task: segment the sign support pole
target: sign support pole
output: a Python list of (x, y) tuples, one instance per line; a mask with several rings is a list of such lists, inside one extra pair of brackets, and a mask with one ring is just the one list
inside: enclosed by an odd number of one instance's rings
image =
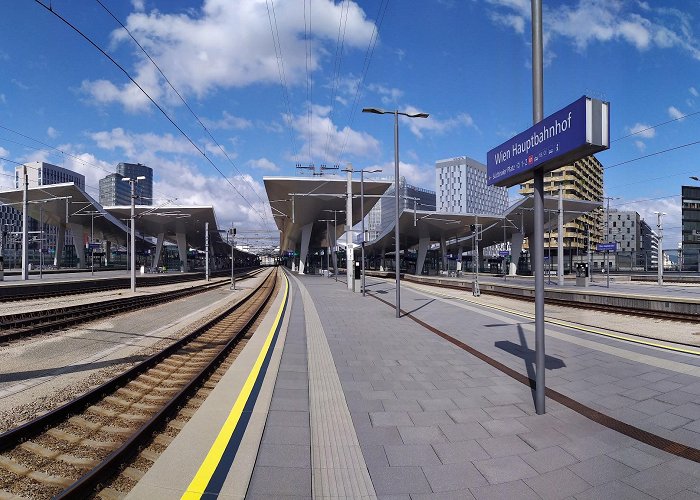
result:
[[(533, 240), (531, 244), (533, 256), (533, 271), (535, 283), (535, 345), (536, 381), (535, 408), (538, 415), (545, 414), (545, 346), (544, 323), (544, 284), (543, 267), (544, 245), (544, 172), (542, 168), (534, 169), (534, 223)], [(531, 0), (532, 22), (532, 54), (533, 88), (533, 125), (543, 120), (543, 50), (542, 25), (542, 0)]]

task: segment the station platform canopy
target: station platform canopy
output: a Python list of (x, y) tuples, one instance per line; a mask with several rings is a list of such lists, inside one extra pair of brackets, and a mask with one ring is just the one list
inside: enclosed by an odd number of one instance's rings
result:
[[(107, 211), (87, 193), (73, 183), (62, 183), (28, 188), (28, 215), (38, 221), (42, 219), (47, 224), (57, 226), (77, 225), (85, 228), (86, 234), (90, 232), (91, 224), (94, 224), (94, 232), (95, 238), (111, 241), (122, 245), (126, 244), (127, 227), (116, 217)], [(23, 188), (0, 192), (0, 203), (7, 205), (21, 212), (23, 208)]]
[[(185, 235), (187, 246), (201, 250), (205, 250), (205, 224), (209, 222), (209, 243), (217, 252), (224, 253), (231, 247), (225, 243), (225, 237), (219, 231), (213, 206), (170, 206), (158, 207), (147, 205), (137, 205), (135, 209), (136, 231), (166, 241), (176, 242), (179, 235)], [(115, 218), (128, 223), (131, 216), (131, 206), (108, 206), (103, 209)]]
[[(295, 249), (302, 241), (302, 233), (307, 232), (308, 238), (305, 247), (322, 246), (322, 238), (326, 231), (326, 223), (319, 220), (334, 220), (334, 213), (326, 210), (346, 211), (347, 179), (340, 176), (320, 176), (318, 177), (264, 177), (263, 179), (274, 218), (280, 233), (280, 248), (282, 252)], [(358, 223), (372, 208), (391, 185), (393, 181), (381, 180), (364, 179), (364, 214), (360, 209), (360, 180), (352, 180), (353, 205), (352, 216), (352, 225)], [(344, 212), (335, 214), (337, 220), (337, 230), (332, 241), (345, 231), (346, 214)]]

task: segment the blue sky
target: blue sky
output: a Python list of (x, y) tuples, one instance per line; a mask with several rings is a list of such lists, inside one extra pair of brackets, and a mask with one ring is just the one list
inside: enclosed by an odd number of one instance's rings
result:
[[(123, 73), (93, 46), (36, 1), (20, 0), (3, 10), (0, 30), (0, 157), (19, 162), (42, 159), (85, 173), (89, 192), (96, 196), (98, 181), (121, 161), (144, 163), (154, 168), (156, 204), (214, 204), (221, 225), (272, 229), (262, 179), (266, 175), (296, 175), (295, 163), (337, 164), (393, 171), (393, 118), (359, 113), (363, 106), (429, 112), (432, 117), (400, 122), (401, 172), (414, 184), (433, 189), (435, 161), (465, 154), (486, 163), (486, 151), (532, 125), (530, 0), (310, 0), (100, 1), (129, 29), (191, 108), (191, 113), (125, 31), (97, 1), (52, 0), (52, 8), (103, 48), (137, 81), (199, 148), (199, 152)], [(606, 168), (604, 183), (612, 207), (636, 210), (650, 222), (655, 222), (654, 210), (667, 212), (665, 248), (675, 248), (680, 238), (680, 187), (700, 172), (700, 144), (641, 158), (699, 140), (700, 108), (700, 3), (694, 1), (582, 0), (543, 1), (545, 34), (544, 104), (546, 116), (585, 94), (611, 102), (611, 149), (597, 156)], [(0, 188), (11, 187), (14, 163), (0, 160)]]

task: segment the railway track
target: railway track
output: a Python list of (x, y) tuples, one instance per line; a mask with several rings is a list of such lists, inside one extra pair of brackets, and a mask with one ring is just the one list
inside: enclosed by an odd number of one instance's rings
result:
[[(0, 316), (0, 344), (50, 331), (53, 331), (77, 324), (87, 322), (120, 313), (144, 308), (211, 290), (229, 284), (228, 279), (212, 283), (207, 283), (186, 288), (158, 293), (116, 299), (86, 304), (39, 310), (28, 312)], [(256, 275), (260, 270), (254, 270), (238, 276), (238, 280)]]
[[(123, 277), (101, 278), (93, 280), (76, 280), (65, 282), (30, 283), (19, 286), (6, 285), (1, 288), (0, 302), (10, 302), (24, 300), (31, 300), (61, 296), (125, 289), (130, 288), (130, 279), (127, 275)], [(169, 274), (145, 277), (136, 277), (137, 287), (148, 287), (199, 280), (204, 279), (204, 273), (189, 273), (185, 274)], [(225, 277), (230, 276), (230, 270), (212, 272), (210, 277)], [(238, 272), (248, 272), (249, 269), (239, 269)]]
[[(623, 314), (629, 314), (649, 318), (697, 322), (700, 318), (700, 311), (691, 312), (671, 311), (656, 309), (648, 309), (632, 307), (626, 307), (618, 302), (610, 303), (604, 303), (588, 301), (576, 301), (555, 297), (545, 291), (545, 303), (587, 310), (595, 310)], [(506, 287), (490, 282), (480, 282), (480, 294), (489, 294), (529, 302), (534, 302), (534, 288), (517, 285), (513, 287), (513, 291), (509, 292)], [(473, 291), (473, 282), (465, 280), (458, 281), (454, 284), (441, 283), (419, 279), (407, 274), (402, 274), (402, 281), (442, 288), (469, 291)], [(392, 272), (380, 272), (372, 271), (370, 275), (380, 278), (392, 278), (396, 275)]]
[(249, 333), (251, 328), (273, 297), (278, 287), (279, 274), (273, 270), (259, 286), (239, 302), (186, 337), (105, 384), (66, 404), (38, 418), (0, 435), (0, 497), (61, 498), (80, 498), (90, 495), (99, 484), (107, 480), (144, 445), (207, 379)]

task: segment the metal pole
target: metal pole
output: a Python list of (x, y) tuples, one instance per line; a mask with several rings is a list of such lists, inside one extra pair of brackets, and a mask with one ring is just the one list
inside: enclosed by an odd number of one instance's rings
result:
[(234, 259), (235, 237), (235, 227), (234, 229), (232, 225), (231, 234), (231, 239), (232, 237), (231, 246), (231, 288), (236, 291), (236, 286), (234, 272)]
[(361, 218), (361, 230), (362, 234), (361, 247), (361, 261), (362, 283), (361, 281), (362, 295), (364, 298), (365, 294), (365, 254), (364, 250), (365, 244), (364, 210), (364, 170), (362, 169), (360, 170), (361, 176)]
[(135, 267), (136, 263), (135, 254), (135, 198), (136, 200), (135, 191), (136, 179), (130, 179), (131, 188), (131, 222), (130, 235), (131, 239), (130, 244), (130, 248), (131, 252), (130, 259), (131, 271), (130, 269), (131, 283), (131, 291), (136, 292), (136, 274)]
[(547, 210), (548, 227), (547, 238), (548, 265), (548, 276), (547, 281), (548, 285), (551, 285), (551, 270), (552, 266), (551, 253), (551, 211)]
[(28, 250), (28, 183), (27, 166), (22, 164), (22, 176), (24, 184), (23, 191), (22, 234), (22, 265), (21, 280), (29, 280), (28, 271), (28, 257), (29, 259)]
[(330, 250), (331, 252), (330, 237), (329, 222), (330, 221), (326, 220), (327, 236), (327, 256), (326, 254), (327, 260), (327, 273), (326, 277), (329, 278), (330, 268)]
[(591, 247), (590, 230), (590, 224), (586, 224), (586, 228), (587, 248), (588, 246), (587, 255), (587, 260), (589, 280), (592, 284), (593, 278), (591, 260), (591, 251), (592, 245)]
[(395, 239), (395, 279), (396, 295), (395, 299), (396, 303), (396, 318), (400, 318), (400, 263), (399, 218), (399, 143), (398, 110), (395, 110), (394, 115), (395, 119), (394, 130), (394, 145), (395, 167), (395, 229), (394, 233)]
[[(606, 274), (606, 278), (607, 288), (611, 287), (610, 286), (610, 279), (609, 274), (610, 270), (609, 261), (609, 250), (606, 250), (605, 258)], [(610, 197), (608, 197), (606, 201), (607, 201), (606, 216), (606, 231), (605, 242), (609, 244), (609, 237), (608, 239), (609, 229), (609, 209)]]
[(39, 260), (40, 270), (39, 268), (40, 279), (43, 279), (43, 238), (44, 234), (43, 225), (43, 202), (40, 206), (40, 256)]
[(338, 279), (338, 274), (337, 257), (337, 253), (336, 249), (337, 245), (337, 211), (334, 211), (334, 235), (333, 239), (334, 243), (334, 248), (333, 250), (335, 254), (334, 263), (335, 261), (334, 268), (334, 272), (335, 280), (337, 283)]
[(657, 284), (662, 287), (663, 284), (663, 248), (662, 243), (663, 237), (662, 218), (664, 214), (661, 212), (657, 212), (657, 227), (659, 235), (658, 236), (658, 254), (657, 277)]
[(347, 286), (349, 290), (354, 290), (354, 252), (352, 246), (352, 168), (349, 164), (347, 171), (347, 188), (346, 211), (346, 268)]
[[(507, 251), (506, 230), (506, 218), (504, 215), (503, 222), (503, 233), (504, 251)], [(507, 267), (508, 265), (507, 260), (507, 256), (503, 255), (504, 269), (504, 281), (506, 281), (508, 272)], [(460, 263), (461, 261), (461, 255), (460, 257)]]
[(93, 211), (91, 214), (91, 229), (90, 244), (91, 266), (91, 276), (95, 277), (94, 276), (94, 250), (92, 246), (94, 242), (94, 217), (95, 213)]
[(205, 280), (209, 282), (209, 223), (205, 221)]
[(564, 237), (563, 233), (564, 231), (563, 218), (564, 214), (563, 209), (563, 191), (561, 185), (559, 189), (558, 210), (558, 229), (557, 266), (558, 285), (563, 288), (564, 282), (564, 248), (563, 241)]
[[(533, 253), (533, 270), (535, 281), (535, 338), (536, 386), (535, 405), (537, 414), (545, 414), (545, 343), (544, 320), (544, 290), (543, 267), (544, 233), (544, 174), (542, 169), (535, 169), (534, 174), (534, 226), (532, 247)], [(532, 20), (532, 47), (533, 55), (532, 59), (533, 75), (533, 123), (539, 123), (543, 118), (543, 67), (542, 12), (542, 0), (531, 0)]]

